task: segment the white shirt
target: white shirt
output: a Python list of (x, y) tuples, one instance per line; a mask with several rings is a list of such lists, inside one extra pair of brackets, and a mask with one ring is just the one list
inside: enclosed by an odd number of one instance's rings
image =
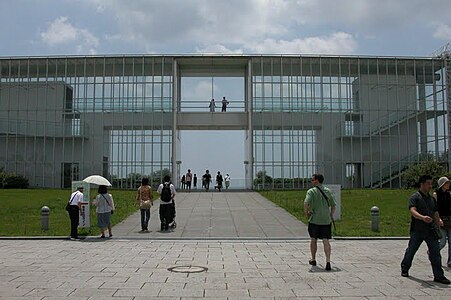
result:
[(230, 181), (230, 176), (225, 176), (225, 180), (226, 182)]
[(77, 205), (82, 202), (83, 202), (83, 193), (77, 190), (78, 191), (73, 192), (70, 197), (69, 201), (71, 201), (70, 204), (71, 205)]
[(111, 194), (98, 194), (93, 202), (93, 203), (96, 207), (96, 212), (98, 213), (102, 213), (111, 212), (111, 210), (114, 210), (114, 203), (113, 198)]
[(172, 196), (171, 201), (167, 202), (161, 201), (161, 193), (163, 188), (163, 184), (160, 184), (157, 191), (160, 196), (160, 205), (171, 204), (173, 203), (173, 200), (172, 200), (175, 196), (176, 195), (176, 191), (174, 185), (172, 184), (170, 184), (170, 187)]

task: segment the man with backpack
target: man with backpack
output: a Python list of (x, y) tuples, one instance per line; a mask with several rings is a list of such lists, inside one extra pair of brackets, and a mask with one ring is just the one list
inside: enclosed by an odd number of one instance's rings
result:
[(159, 210), (161, 226), (161, 231), (166, 231), (169, 229), (169, 225), (173, 220), (173, 211), (174, 198), (176, 194), (175, 187), (170, 181), (172, 179), (167, 174), (164, 178), (163, 183), (159, 185), (157, 192), (160, 196), (160, 205)]

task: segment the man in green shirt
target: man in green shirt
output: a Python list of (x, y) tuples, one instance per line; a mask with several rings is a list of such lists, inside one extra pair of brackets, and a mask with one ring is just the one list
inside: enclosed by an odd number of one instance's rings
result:
[(309, 260), (309, 265), (316, 266), (317, 239), (323, 239), (324, 250), (326, 258), (326, 265), (325, 269), (330, 272), (331, 268), (330, 261), (331, 247), (329, 241), (331, 238), (331, 223), (336, 206), (336, 202), (330, 190), (322, 185), (324, 180), (324, 176), (320, 174), (314, 174), (311, 179), (313, 187), (307, 191), (306, 197), (304, 201), (304, 210), (305, 214), (309, 219), (308, 231), (311, 238), (310, 247), (312, 260)]

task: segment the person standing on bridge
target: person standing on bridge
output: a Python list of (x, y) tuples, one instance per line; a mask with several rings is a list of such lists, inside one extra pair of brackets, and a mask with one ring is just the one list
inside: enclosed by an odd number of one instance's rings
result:
[(229, 101), (227, 101), (225, 95), (222, 100), (222, 110), (220, 111), (225, 112), (226, 112), (227, 106), (229, 103)]
[(331, 224), (336, 207), (336, 202), (330, 190), (322, 185), (324, 180), (324, 176), (320, 174), (314, 174), (311, 180), (313, 188), (308, 189), (304, 203), (304, 213), (309, 218), (308, 231), (311, 238), (310, 246), (311, 254), (311, 260), (309, 260), (309, 264), (316, 267), (317, 240), (322, 238), (326, 259), (326, 265), (325, 270), (330, 271), (331, 269), (330, 259), (331, 251), (331, 247), (329, 241), (331, 238)]
[(216, 104), (215, 105), (215, 100), (213, 99), (212, 98), (209, 104), (210, 112), (215, 112)]

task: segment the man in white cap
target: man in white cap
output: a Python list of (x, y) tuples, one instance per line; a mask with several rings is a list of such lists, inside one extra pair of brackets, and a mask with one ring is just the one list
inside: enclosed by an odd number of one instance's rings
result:
[(79, 215), (80, 217), (82, 213), (81, 208), (81, 204), (83, 201), (83, 186), (78, 186), (76, 191), (71, 194), (69, 202), (69, 207), (68, 211), (71, 223), (71, 240), (79, 240), (78, 235)]

